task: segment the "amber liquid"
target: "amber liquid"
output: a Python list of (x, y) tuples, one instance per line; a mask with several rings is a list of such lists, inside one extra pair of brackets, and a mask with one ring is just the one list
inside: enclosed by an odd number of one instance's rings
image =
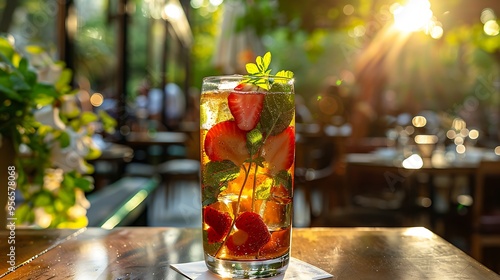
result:
[[(226, 245), (226, 238), (237, 230), (233, 223), (229, 233), (221, 242), (209, 243), (205, 233), (203, 242), (205, 254), (218, 260), (239, 261), (252, 261), (276, 259), (284, 256), (288, 256), (290, 248), (291, 238), (292, 205), (293, 189), (287, 190), (281, 187), (273, 187), (266, 195), (262, 195), (262, 190), (258, 186), (267, 185), (273, 179), (269, 171), (269, 166), (273, 166), (273, 162), (264, 162), (260, 164), (246, 162), (241, 165), (239, 175), (228, 183), (226, 188), (217, 195), (216, 201), (209, 205), (221, 212), (226, 213), (234, 220), (240, 213), (247, 212), (258, 213), (266, 225), (271, 235), (270, 240), (255, 253), (233, 255)], [(204, 92), (201, 97), (201, 131), (201, 158), (202, 176), (212, 176), (206, 170), (209, 159), (204, 149), (204, 144), (207, 133), (214, 124), (233, 119), (227, 103), (229, 92)], [(287, 171), (291, 175), (289, 184), (293, 187), (294, 163)], [(206, 232), (209, 226), (204, 221), (202, 229)], [(295, 118), (289, 123), (289, 127), (294, 127)], [(202, 193), (206, 190), (202, 180)], [(293, 94), (291, 93), (271, 93), (275, 94)]]

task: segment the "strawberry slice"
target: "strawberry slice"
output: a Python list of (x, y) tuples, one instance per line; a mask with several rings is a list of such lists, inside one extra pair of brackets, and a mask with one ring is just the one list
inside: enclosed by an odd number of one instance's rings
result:
[(204, 221), (209, 227), (207, 230), (207, 235), (208, 243), (213, 243), (220, 242), (229, 231), (231, 226), (232, 220), (228, 213), (221, 212), (212, 207), (208, 206), (204, 208)]
[(282, 170), (286, 170), (291, 167), (294, 161), (295, 132), (293, 127), (287, 127), (284, 131), (277, 135), (273, 136), (269, 136), (266, 142), (263, 147), (262, 155), (267, 163), (271, 174), (275, 174)]
[(208, 132), (205, 138), (204, 147), (205, 152), (211, 161), (216, 161), (229, 160), (239, 166), (249, 157), (249, 154), (246, 145), (246, 136), (245, 132), (238, 128), (237, 123), (231, 120), (219, 123), (212, 127)]
[(259, 214), (252, 212), (242, 212), (236, 219), (235, 224), (238, 230), (229, 237), (226, 243), (228, 251), (235, 255), (244, 255), (253, 254), (259, 251), (270, 239), (271, 235), (265, 224)]
[(264, 98), (264, 94), (255, 93), (259, 89), (257, 86), (249, 84), (240, 84), (235, 88), (235, 92), (230, 93), (228, 97), (228, 105), (229, 109), (235, 120), (239, 128), (244, 131), (249, 131), (255, 128), (258, 123), (260, 119), (261, 112), (263, 108)]

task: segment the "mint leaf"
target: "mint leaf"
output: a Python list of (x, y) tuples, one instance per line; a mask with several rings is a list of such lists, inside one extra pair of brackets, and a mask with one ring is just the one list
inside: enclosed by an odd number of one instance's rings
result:
[(263, 143), (263, 136), (261, 132), (257, 129), (253, 129), (252, 131), (248, 132), (246, 136), (247, 138), (247, 148), (251, 156), (257, 154)]
[(233, 180), (239, 176), (240, 168), (232, 162), (228, 160), (222, 161), (212, 161), (208, 163), (203, 171), (203, 181), (204, 187), (202, 200), (203, 206), (208, 205), (217, 201), (217, 196), (227, 187), (227, 183)]
[(253, 76), (245, 76), (245, 79), (242, 80), (242, 83), (247, 83), (256, 85), (266, 90), (269, 90), (270, 87), (269, 82), (267, 76), (269, 76), (271, 70), (269, 70), (264, 73), (261, 73), (253, 74)]
[(226, 183), (222, 183), (221, 185), (208, 186), (204, 186), (203, 189), (202, 205), (205, 206), (212, 204), (216, 202), (217, 202), (217, 198), (220, 193), (221, 192), (227, 188), (227, 181)]
[(240, 169), (237, 165), (232, 162), (228, 160), (224, 160), (222, 161), (212, 161), (207, 164), (204, 170), (204, 179), (203, 184), (207, 186), (214, 186), (219, 185), (224, 182), (227, 182), (233, 180), (239, 176)]
[(256, 59), (257, 65), (260, 71), (260, 73), (266, 73), (271, 62), (271, 53), (269, 52), (267, 52), (263, 57), (259, 56), (258, 55)]
[(286, 129), (290, 124), (294, 116), (294, 110), (295, 106), (294, 99), (294, 95), (291, 93), (276, 93), (274, 94), (266, 94), (264, 101), (264, 105), (261, 114), (260, 122), (261, 126), (263, 132), (270, 135), (276, 135), (280, 133)]
[(246, 65), (246, 69), (249, 74), (252, 75), (259, 74), (259, 70), (258, 66), (254, 63), (247, 63)]
[(271, 194), (271, 192), (270, 191), (273, 185), (273, 181), (271, 178), (267, 178), (265, 181), (256, 188), (256, 192), (255, 193), (256, 199), (263, 200), (265, 200), (269, 198)]
[(246, 63), (246, 69), (250, 76), (246, 76), (242, 83), (248, 83), (256, 85), (268, 91), (270, 87), (269, 84), (268, 77), (272, 70), (268, 68), (271, 62), (271, 53), (267, 52), (263, 57), (257, 55), (256, 63)]

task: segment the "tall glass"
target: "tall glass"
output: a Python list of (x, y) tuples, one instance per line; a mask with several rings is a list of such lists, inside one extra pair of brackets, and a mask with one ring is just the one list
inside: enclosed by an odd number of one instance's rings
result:
[(201, 163), (201, 182), (203, 222), (203, 241), (205, 261), (209, 270), (224, 277), (239, 278), (262, 278), (281, 274), (286, 270), (289, 260), (291, 239), (295, 146), (295, 118), (294, 79), (273, 76), (269, 77), (254, 77), (233, 75), (204, 78), (200, 103)]

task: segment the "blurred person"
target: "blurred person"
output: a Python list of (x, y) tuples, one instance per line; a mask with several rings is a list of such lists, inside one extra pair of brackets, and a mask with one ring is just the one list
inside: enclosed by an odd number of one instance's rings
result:
[(176, 83), (167, 83), (163, 91), (159, 88), (152, 88), (148, 94), (148, 108), (151, 118), (161, 122), (165, 125), (168, 130), (177, 130), (186, 112), (186, 100), (182, 90)]
[(164, 94), (165, 92), (164, 122), (169, 130), (178, 130), (180, 123), (185, 115), (186, 111), (186, 98), (183, 91), (177, 84), (173, 83), (168, 83), (165, 87)]

